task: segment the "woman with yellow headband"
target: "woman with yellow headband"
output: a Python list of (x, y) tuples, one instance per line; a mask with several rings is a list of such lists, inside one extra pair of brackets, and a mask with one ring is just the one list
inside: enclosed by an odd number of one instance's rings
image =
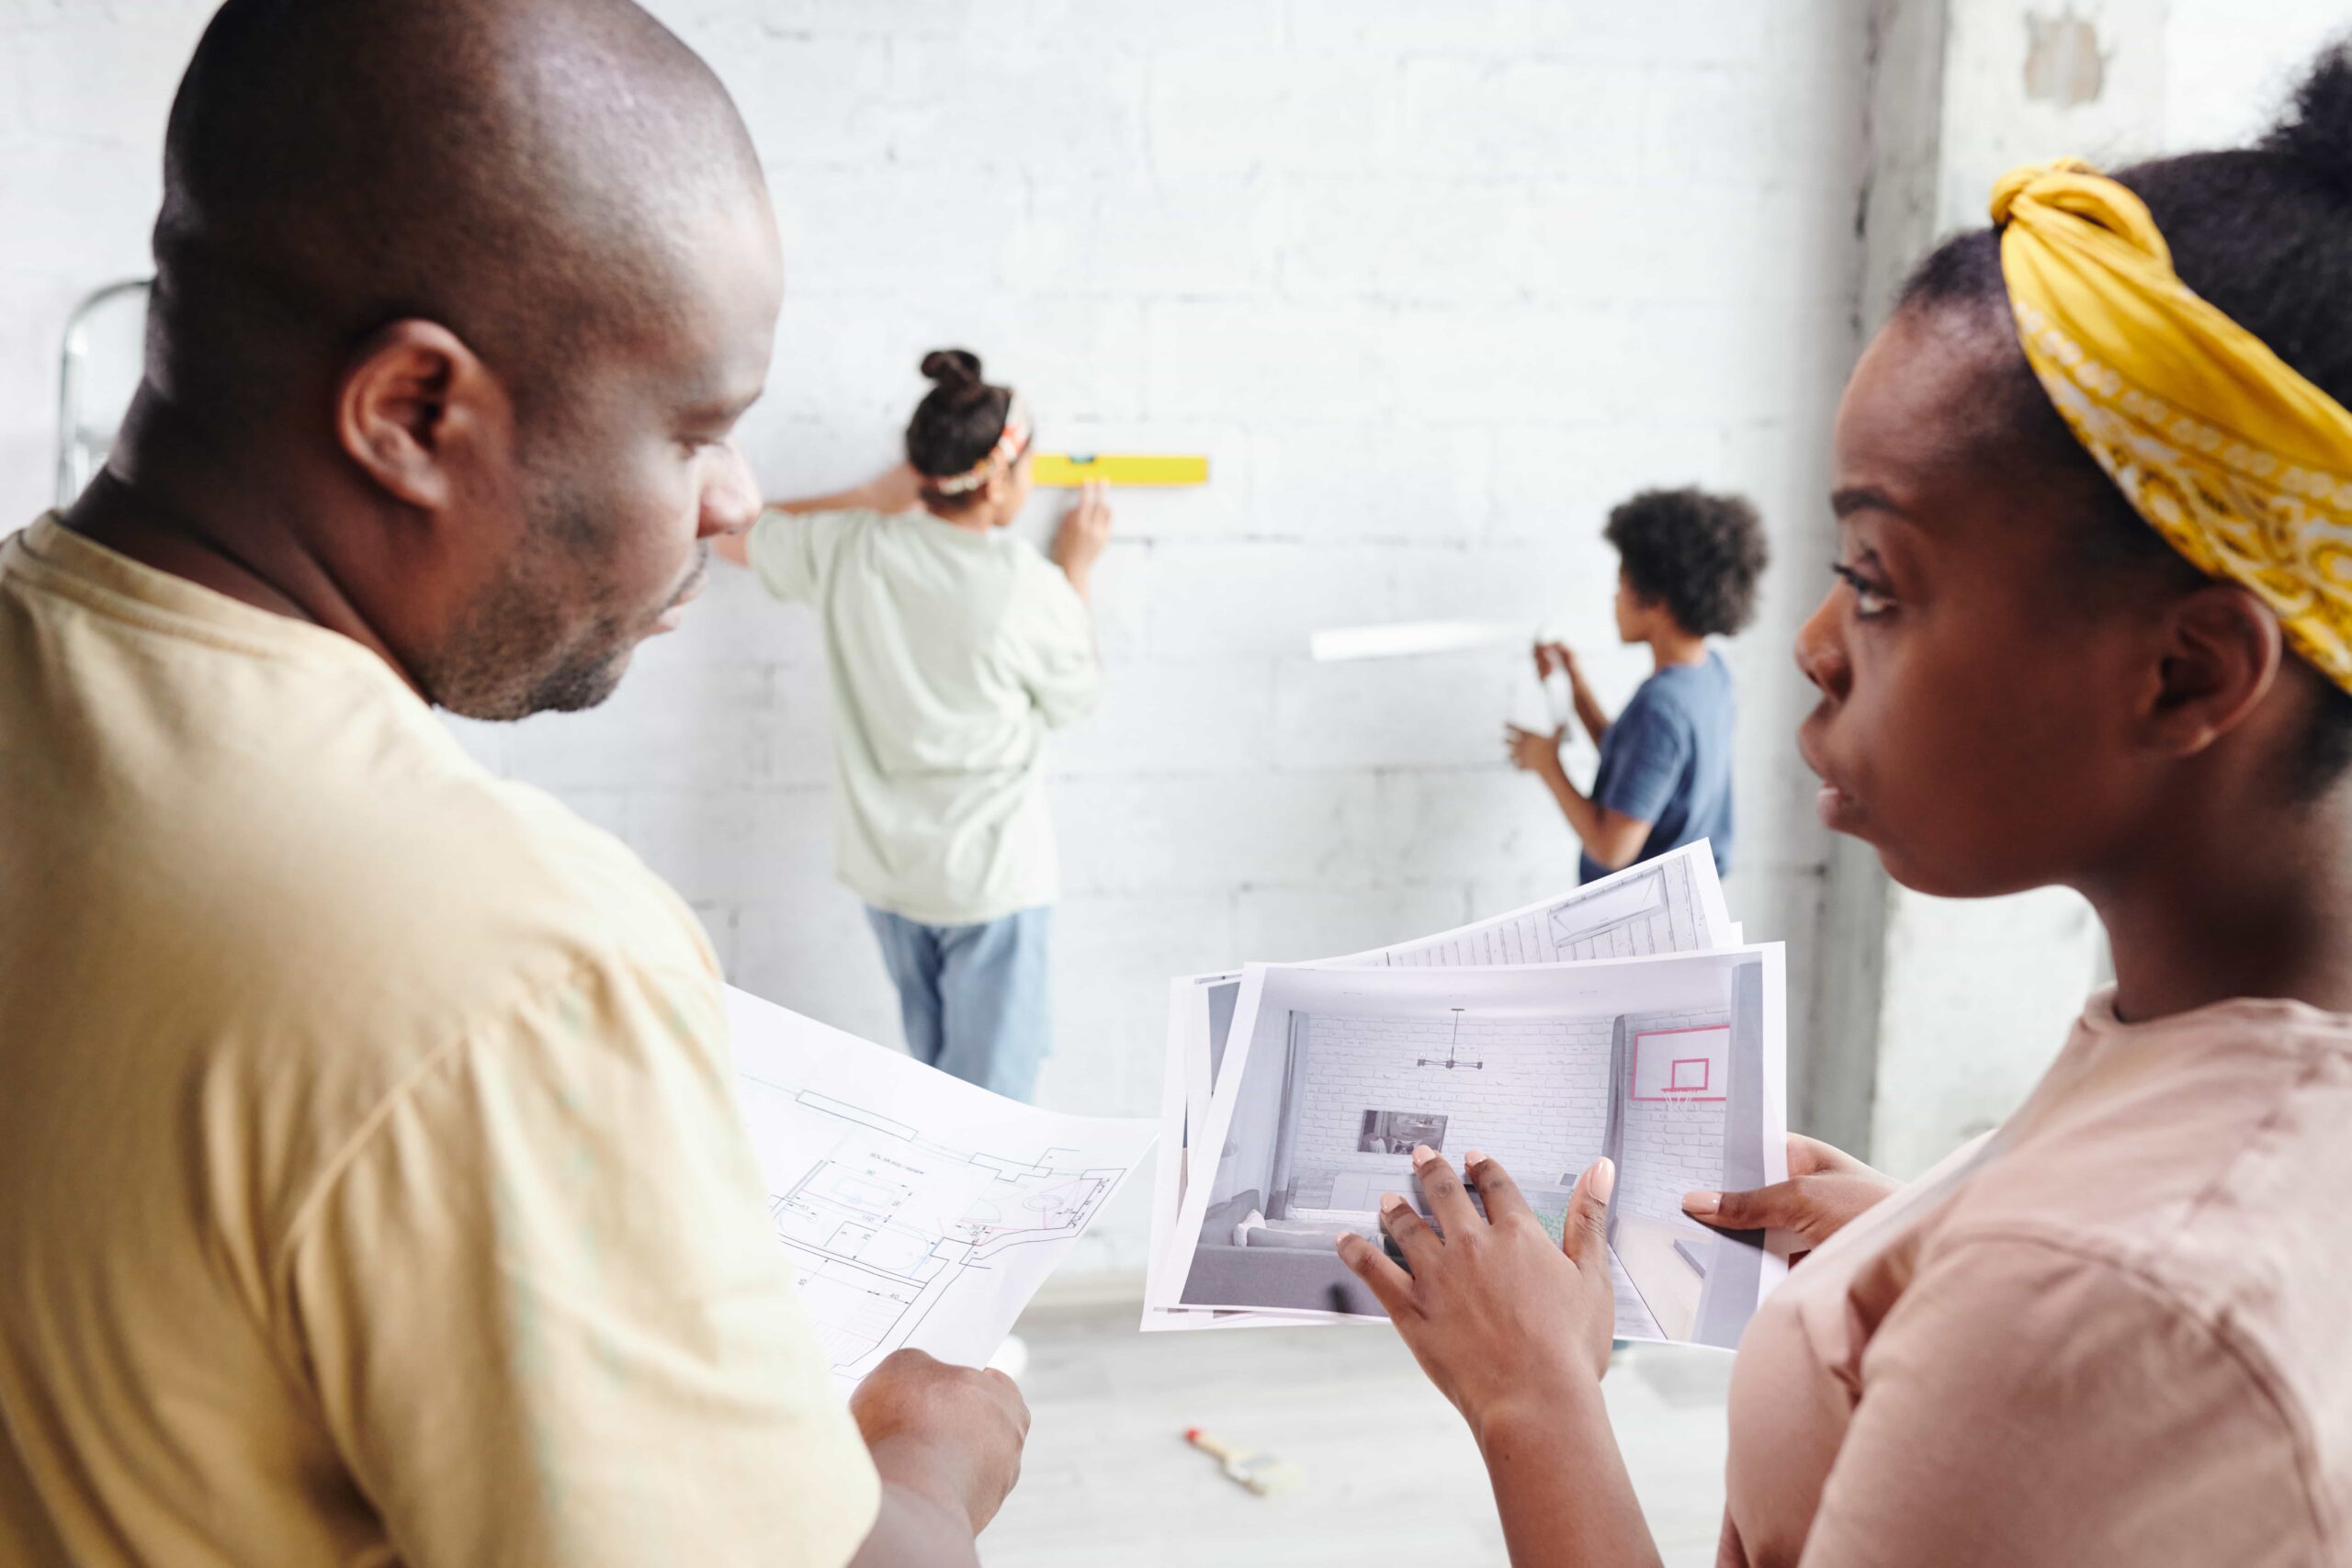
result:
[[(1835, 430), (1839, 581), (1799, 635), (1798, 661), (1821, 695), (1799, 737), (1830, 827), (1870, 841), (1897, 880), (1935, 896), (1982, 897), (2064, 884), (2088, 897), (2110, 932), (2118, 983), (2095, 996), (2041, 1082), (2008, 1122), (1906, 1188), (1802, 1139), (1782, 1188), (1686, 1200), (1711, 1224), (1790, 1230), (1813, 1249), (1751, 1323), (1732, 1377), (1724, 1565), (2322, 1565), (2352, 1554), (2352, 58), (2332, 53), (2304, 84), (2295, 115), (2255, 149), (2143, 164), (2109, 179), (2071, 161), (2022, 170), (1999, 182), (1989, 229), (1954, 238), (1928, 258), (1850, 379)], [(1353, 1236), (1340, 1247), (1482, 1445), (1517, 1568), (1657, 1562), (1598, 1392), (1611, 1338), (1606, 1161), (1584, 1175), (1564, 1248), (1552, 1244), (1498, 1165), (1466, 1156), (1483, 1218), (1442, 1156), (1419, 1171), (1442, 1235), (1399, 1205), (1387, 1222), (1411, 1272)]]
[(744, 536), (719, 540), (718, 554), (752, 568), (771, 594), (817, 610), (827, 648), (835, 770), (834, 833), (839, 876), (864, 902), (899, 998), (908, 1048), (919, 1059), (1001, 1093), (1027, 1100), (1051, 1043), (1047, 962), (1050, 910), (1058, 892), (1056, 849), (1044, 795), (1045, 735), (1091, 709), (1100, 679), (1087, 602), (1091, 571), (1107, 541), (1111, 513), (1097, 485), (1066, 513), (1048, 560), (1009, 530), (1028, 502), (1032, 418), (1017, 392), (984, 381), (978, 355), (948, 348), (924, 356), (922, 370), (934, 383), (906, 431), (907, 462), (858, 490), (770, 507)]

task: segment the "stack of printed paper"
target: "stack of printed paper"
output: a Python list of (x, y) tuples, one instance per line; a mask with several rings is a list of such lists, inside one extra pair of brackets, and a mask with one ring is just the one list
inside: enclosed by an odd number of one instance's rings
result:
[(1746, 946), (1724, 905), (1710, 847), (1702, 841), (1538, 905), (1445, 933), (1343, 959), (1181, 977), (1171, 983), (1162, 1136), (1143, 1327), (1153, 1330), (1380, 1321), (1380, 1308), (1337, 1255), (1337, 1238), (1351, 1229), (1378, 1243), (1380, 1198), (1395, 1191), (1428, 1213), (1412, 1172), (1411, 1150), (1425, 1144), (1455, 1162), (1474, 1147), (1499, 1160), (1555, 1234), (1579, 1172), (1603, 1154), (1617, 1164), (1609, 1224), (1620, 1337), (1730, 1346), (1785, 1268), (1756, 1235), (1715, 1232), (1682, 1213), (1684, 1191), (1747, 1188), (1785, 1179), (1785, 998), (1781, 945)]

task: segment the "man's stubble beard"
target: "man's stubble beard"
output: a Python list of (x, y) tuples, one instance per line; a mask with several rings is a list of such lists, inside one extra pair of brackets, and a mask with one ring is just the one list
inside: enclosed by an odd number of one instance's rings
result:
[[(628, 613), (594, 569), (610, 557), (609, 541), (589, 519), (591, 513), (568, 493), (551, 492), (535, 507), (525, 541), (499, 577), (484, 586), (423, 677), (427, 697), (436, 705), (466, 717), (508, 722), (543, 712), (576, 712), (598, 705), (616, 690), (634, 646)], [(593, 599), (567, 615), (567, 596)]]

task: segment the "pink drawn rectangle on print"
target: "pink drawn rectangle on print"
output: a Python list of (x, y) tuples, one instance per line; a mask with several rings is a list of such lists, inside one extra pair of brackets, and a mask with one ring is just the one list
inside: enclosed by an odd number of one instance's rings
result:
[[(1720, 1060), (1727, 1066), (1730, 1031), (1727, 1023), (1636, 1032), (1634, 1039), (1627, 1091), (1629, 1100), (1643, 1102), (1719, 1102), (1728, 1098), (1724, 1092), (1709, 1092), (1716, 1087), (1713, 1070)], [(1706, 1055), (1691, 1055), (1693, 1047), (1705, 1051)], [(1694, 1084), (1690, 1069), (1698, 1068)]]

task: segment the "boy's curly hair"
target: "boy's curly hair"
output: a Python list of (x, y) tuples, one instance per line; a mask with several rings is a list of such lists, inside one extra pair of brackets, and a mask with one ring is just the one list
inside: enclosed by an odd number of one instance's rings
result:
[(1770, 557), (1757, 509), (1742, 496), (1713, 494), (1690, 487), (1643, 491), (1619, 504), (1610, 512), (1603, 536), (1618, 550), (1627, 581), (1641, 598), (1661, 602), (1684, 630), (1698, 636), (1736, 633), (1752, 619), (1758, 582)]

